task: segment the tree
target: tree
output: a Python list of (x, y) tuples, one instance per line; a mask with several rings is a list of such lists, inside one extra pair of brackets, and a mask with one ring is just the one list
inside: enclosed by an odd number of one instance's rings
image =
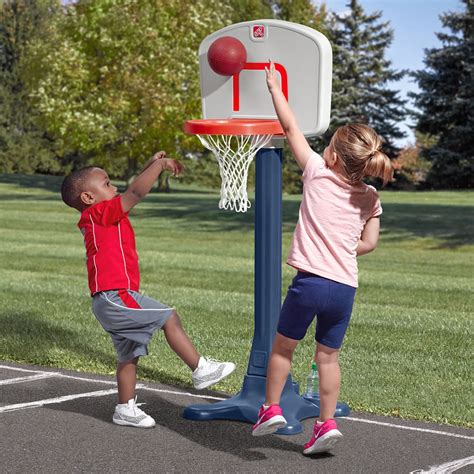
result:
[(258, 19), (268, 18), (272, 18), (273, 14), (270, 0), (232, 0), (231, 4), (230, 23), (231, 24)]
[(332, 43), (334, 56), (332, 118), (331, 133), (339, 126), (352, 122), (365, 123), (374, 128), (385, 140), (384, 151), (393, 156), (399, 150), (394, 141), (407, 135), (397, 126), (406, 115), (405, 101), (398, 96), (399, 92), (388, 87), (389, 82), (398, 80), (405, 75), (405, 71), (397, 71), (391, 68), (391, 61), (385, 58), (385, 53), (393, 39), (393, 32), (389, 27), (389, 22), (380, 22), (382, 12), (366, 14), (357, 0), (350, 0), (347, 5), (351, 9), (348, 14), (334, 14), (330, 26), (330, 39)]
[(278, 0), (273, 2), (273, 8), (276, 13), (277, 18), (282, 20), (289, 21), (307, 26), (317, 30), (326, 35), (327, 31), (326, 21), (327, 15), (326, 5), (324, 3), (318, 7), (310, 0)]
[(57, 13), (60, 2), (52, 0), (9, 0), (1, 3), (0, 8), (0, 172), (7, 173), (15, 172), (26, 173), (41, 172), (45, 173), (59, 171), (60, 165), (54, 153), (54, 145), (43, 129), (36, 124), (35, 115), (30, 103), (19, 66), (25, 51), (28, 42), (40, 37), (45, 28), (47, 20)]
[(433, 144), (433, 138), (419, 132), (415, 132), (415, 144), (409, 144), (400, 151), (393, 163), (395, 171), (395, 181), (390, 184), (390, 188), (403, 189), (414, 189), (423, 187), (428, 173), (431, 166), (422, 155), (422, 149)]
[(442, 47), (425, 50), (425, 61), (426, 69), (413, 73), (421, 91), (411, 94), (418, 109), (416, 129), (421, 132), (432, 135), (436, 142), (431, 146), (424, 148), (423, 154), (432, 166), (427, 178), (427, 185), (436, 188), (472, 188), (474, 184), (474, 3), (470, 0), (462, 0), (466, 7), (465, 11), (445, 13), (440, 17), (444, 27), (450, 29), (452, 33), (436, 33), (442, 43)]
[(115, 176), (132, 177), (141, 163), (159, 149), (183, 151), (196, 145), (194, 139), (183, 134), (182, 125), (186, 119), (200, 115), (200, 96), (198, 76), (198, 46), (203, 37), (228, 22), (230, 9), (216, 0), (206, 0), (190, 3), (185, 0), (104, 0), (94, 1), (80, 0), (66, 6), (64, 14), (54, 19), (42, 41), (30, 45), (29, 54), (23, 64), (23, 69), (31, 94), (48, 130), (56, 138), (62, 154), (76, 167), (92, 163), (105, 167)]

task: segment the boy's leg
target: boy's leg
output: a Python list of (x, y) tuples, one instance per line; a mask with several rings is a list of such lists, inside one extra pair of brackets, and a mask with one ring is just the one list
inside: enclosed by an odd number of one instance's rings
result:
[(138, 357), (131, 360), (123, 362), (119, 362), (117, 366), (117, 370), (116, 374), (118, 391), (119, 404), (125, 404), (131, 399), (135, 399), (136, 374), (137, 370)]
[(156, 425), (155, 420), (140, 409), (136, 403), (135, 391), (136, 383), (136, 370), (138, 361), (138, 357), (124, 362), (119, 362), (117, 368), (117, 380), (119, 403), (116, 407), (113, 417), (113, 423), (124, 426), (131, 426), (139, 428), (151, 428)]
[(265, 405), (279, 404), (282, 391), (290, 372), (293, 353), (300, 340), (290, 339), (278, 333), (277, 332), (273, 345), (267, 372)]
[(341, 375), (338, 357), (339, 357), (339, 349), (334, 349), (317, 342), (315, 356), (315, 360), (318, 368), (319, 378), (320, 410), (319, 420), (324, 421), (333, 418), (335, 413), (340, 390), (341, 380)]
[(182, 327), (178, 314), (174, 310), (173, 313), (163, 326), (165, 337), (170, 347), (187, 365), (193, 372), (198, 366), (200, 357), (197, 351)]
[(166, 340), (175, 353), (184, 361), (193, 372), (192, 378), (194, 386), (198, 390), (206, 388), (218, 382), (233, 372), (235, 368), (235, 364), (228, 362), (219, 362), (201, 357), (198, 353), (182, 327), (178, 314), (174, 310), (173, 313), (163, 326)]

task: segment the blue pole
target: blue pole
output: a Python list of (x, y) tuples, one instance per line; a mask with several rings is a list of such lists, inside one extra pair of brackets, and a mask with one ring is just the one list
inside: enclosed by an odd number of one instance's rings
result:
[(276, 331), (278, 319), (281, 307), (281, 255), (282, 239), (281, 234), (282, 194), (282, 149), (262, 149), (256, 157), (255, 231), (254, 278), (254, 293), (255, 297), (254, 306), (254, 334), (247, 374), (265, 377), (273, 340)]

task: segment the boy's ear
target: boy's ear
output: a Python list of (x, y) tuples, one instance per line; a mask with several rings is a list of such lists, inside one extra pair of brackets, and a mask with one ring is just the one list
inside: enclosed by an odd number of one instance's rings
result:
[(95, 197), (94, 196), (91, 192), (87, 191), (85, 191), (80, 194), (80, 201), (88, 206), (92, 205), (95, 201)]

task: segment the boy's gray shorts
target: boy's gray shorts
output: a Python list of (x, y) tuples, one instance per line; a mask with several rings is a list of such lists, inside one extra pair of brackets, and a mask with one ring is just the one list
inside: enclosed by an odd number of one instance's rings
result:
[(93, 296), (92, 309), (96, 318), (111, 337), (117, 352), (119, 362), (124, 362), (148, 354), (147, 346), (154, 332), (162, 327), (175, 310), (153, 299), (131, 290), (110, 290), (97, 293)]

